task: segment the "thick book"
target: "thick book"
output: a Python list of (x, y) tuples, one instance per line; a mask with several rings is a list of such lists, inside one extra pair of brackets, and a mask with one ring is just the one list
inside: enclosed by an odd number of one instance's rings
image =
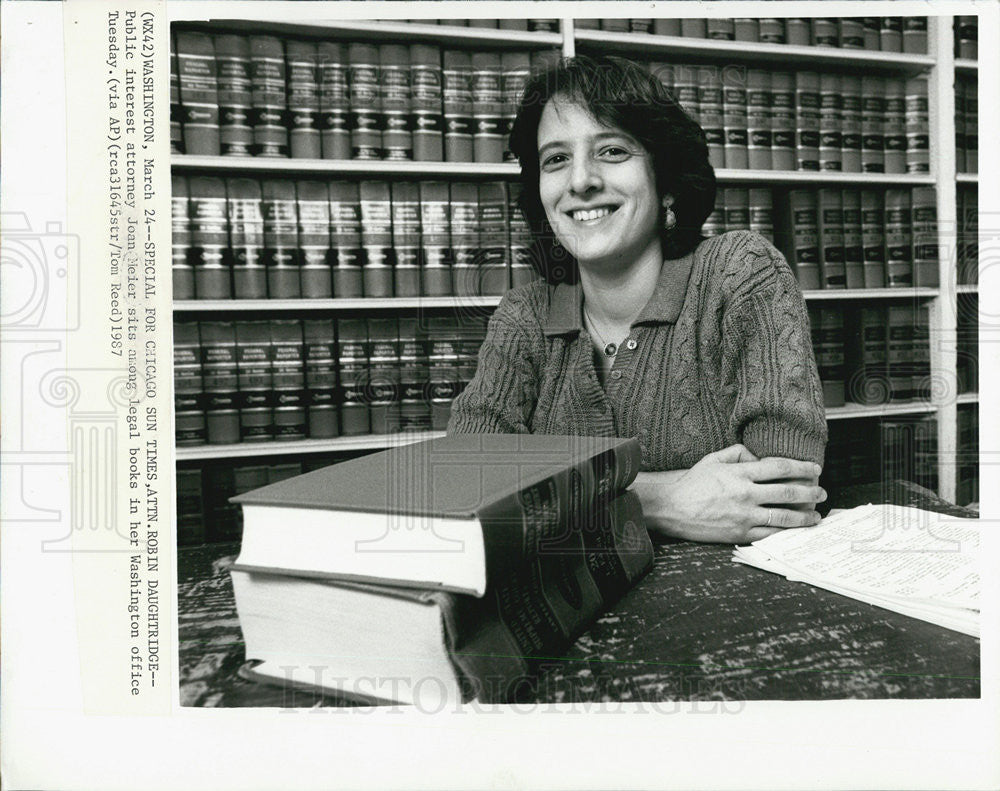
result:
[(966, 150), (966, 111), (965, 107), (966, 95), (966, 88), (964, 80), (956, 79), (954, 87), (954, 105), (955, 143), (956, 173), (967, 173)]
[(337, 370), (335, 324), (333, 319), (307, 319), (303, 321), (303, 337), (308, 436), (312, 438), (329, 438), (339, 436), (339, 426), (337, 400)]
[(229, 240), (227, 217), (227, 195), (225, 182), (220, 178), (204, 176), (191, 176), (188, 181), (188, 192), (191, 228), (191, 243), (190, 258), (194, 272), (195, 296), (199, 299), (227, 299), (233, 296), (230, 267), (228, 258)]
[(881, 44), (880, 39), (881, 17), (861, 17), (863, 32), (863, 37), (864, 49), (872, 51), (879, 51)]
[(510, 241), (511, 288), (515, 288), (532, 281), (538, 276), (532, 263), (533, 257), (533, 235), (530, 227), (521, 210), (519, 203), (519, 198), (522, 188), (520, 184), (512, 182), (508, 184), (508, 206)]
[(811, 20), (808, 18), (789, 18), (785, 20), (787, 43), (794, 46), (810, 46), (812, 42)]
[(782, 18), (760, 18), (758, 21), (758, 29), (759, 41), (763, 43), (773, 43), (782, 44), (786, 43), (785, 20)]
[(379, 53), (377, 45), (352, 41), (348, 46), (349, 72), (349, 86), (351, 153), (353, 159), (373, 160), (382, 158), (382, 135), (383, 121), (379, 83)]
[(447, 182), (421, 181), (419, 185), (421, 238), (421, 267), (422, 295), (427, 296), (447, 296), (452, 294), (452, 272), (450, 246), (449, 197), (449, 186)]
[(768, 188), (749, 188), (749, 213), (748, 217), (750, 230), (760, 234), (773, 243), (775, 235), (773, 216), (773, 203), (772, 190)]
[(289, 299), (302, 297), (300, 274), (301, 262), (299, 252), (297, 207), (295, 182), (282, 179), (266, 179), (261, 183), (262, 207), (264, 222), (264, 260), (267, 270), (268, 296), (273, 299)]
[(912, 54), (928, 54), (928, 18), (921, 16), (903, 17), (902, 40), (902, 52)]
[(857, 75), (842, 75), (841, 80), (841, 163), (843, 172), (862, 172), (862, 137), (863, 133), (862, 118), (861, 78)]
[(705, 134), (709, 152), (709, 160), (713, 168), (725, 168), (725, 138), (722, 76), (718, 67), (705, 67), (696, 69), (698, 100), (698, 120)]
[(890, 402), (907, 401), (912, 400), (913, 329), (914, 325), (915, 309), (912, 304), (890, 304), (887, 308), (887, 366), (890, 391)]
[(811, 20), (811, 46), (840, 47), (838, 18), (832, 18), (816, 17)]
[(215, 52), (212, 37), (204, 33), (183, 31), (176, 35), (179, 92), (182, 111), (184, 152), (190, 155), (220, 155), (219, 100)]
[(420, 254), (420, 211), (419, 190), (417, 182), (395, 181), (391, 183), (391, 202), (392, 242), (395, 271), (395, 297), (418, 297), (421, 293)]
[[(910, 173), (930, 173), (929, 141), (930, 123), (928, 96), (928, 82), (926, 78), (912, 78), (905, 82), (906, 171)], [(956, 89), (956, 104), (958, 99)]]
[(368, 371), (365, 393), (371, 416), (371, 430), (373, 434), (397, 433), (400, 429), (400, 413), (399, 332), (396, 317), (381, 317), (367, 319), (369, 346)]
[(796, 122), (795, 99), (795, 78), (793, 73), (781, 71), (771, 73), (771, 111), (772, 127), (771, 144), (772, 167), (777, 170), (796, 170)]
[(819, 140), (818, 153), (819, 171), (843, 171), (842, 150), (843, 128), (842, 119), (843, 103), (841, 75), (825, 72), (820, 74), (820, 83)]
[(732, 79), (723, 82), (723, 111), (724, 157), (725, 167), (731, 169), (745, 169), (749, 166), (748, 155), (748, 107), (747, 84), (741, 80)]
[(883, 120), (884, 173), (899, 174), (907, 172), (906, 163), (907, 154), (905, 84), (904, 80), (890, 77), (885, 80), (885, 98)]
[(843, 211), (843, 202), (842, 191), (838, 188), (824, 188), (817, 190), (817, 200), (820, 258), (820, 286), (825, 289), (841, 289), (846, 287)]
[(741, 41), (755, 42), (759, 41), (759, 24), (757, 18), (733, 18), (733, 24), (734, 40)]
[(531, 74), (530, 53), (523, 51), (501, 52), (501, 86), (502, 100), (500, 134), (504, 145), (503, 156), (504, 161), (515, 162), (517, 157), (508, 148), (509, 139), (526, 84)]
[(238, 378), (235, 327), (232, 321), (199, 322), (202, 353), (202, 372), (207, 440), (209, 444), (232, 444), (240, 441), (240, 420), (238, 402)]
[(409, 431), (428, 431), (431, 426), (431, 413), (427, 390), (429, 373), (426, 345), (418, 319), (413, 317), (399, 317), (398, 325), (400, 421), (399, 430), (404, 432)]
[(685, 18), (681, 20), (681, 34), (683, 37), (696, 38), (707, 38), (706, 19), (690, 18)]
[(733, 18), (715, 17), (706, 20), (706, 37), (713, 40), (732, 41), (735, 35)]
[(256, 156), (277, 158), (289, 156), (289, 141), (287, 123), (287, 97), (285, 52), (283, 40), (274, 36), (257, 35), (250, 37), (250, 58), (252, 89), (252, 124), (254, 132), (254, 152)]
[(750, 228), (750, 192), (748, 187), (725, 187), (722, 191), (722, 197), (724, 209), (725, 231), (746, 230)]
[(347, 50), (345, 43), (322, 41), (318, 43), (318, 53), (319, 126), (322, 158), (327, 159), (351, 159), (351, 134), (349, 124), (350, 98), (348, 77)]
[(233, 294), (237, 299), (259, 299), (268, 297), (267, 268), (265, 257), (264, 223), (261, 185), (256, 179), (240, 178), (229, 178), (226, 183), (230, 245), (228, 251), (229, 264), (232, 270)]
[(911, 197), (913, 285), (917, 287), (937, 287), (939, 283), (939, 255), (936, 192), (933, 186), (911, 188)]
[(864, 262), (861, 193), (855, 189), (846, 189), (842, 191), (843, 211), (845, 286), (849, 289), (865, 288), (864, 273)]
[(367, 323), (363, 318), (337, 319), (337, 376), (338, 386), (336, 402), (339, 406), (341, 433), (346, 436), (364, 435), (370, 433), (370, 411), (365, 396), (368, 372), (368, 344)]
[(232, 569), (234, 591), (249, 658), (264, 659), (249, 676), (285, 686), (301, 684), (368, 703), (393, 702), (416, 704), (424, 711), (473, 700), (499, 702), (516, 700), (545, 661), (559, 655), (596, 617), (638, 581), (651, 565), (652, 551), (636, 496), (628, 491), (595, 513), (589, 525), (564, 542), (560, 553), (536, 553), (535, 560), (493, 584), (485, 596), (478, 598), (436, 590), (413, 590), (383, 585), (313, 580), (247, 571), (239, 562)]
[(978, 89), (977, 82), (973, 80), (965, 81), (965, 132), (966, 154), (966, 173), (978, 173), (978, 144), (979, 140), (978, 131)]
[(322, 181), (303, 180), (296, 182), (296, 201), (298, 220), (298, 245), (300, 265), (300, 277), (302, 296), (308, 298), (328, 298), (333, 296), (330, 231), (330, 209), (327, 183)]
[(914, 399), (925, 401), (930, 401), (932, 387), (931, 364), (930, 315), (928, 306), (918, 304), (914, 309), (913, 325), (911, 333), (911, 392)]
[(458, 393), (459, 334), (457, 317), (431, 316), (423, 322), (426, 329), (425, 340), (428, 363), (427, 397), (431, 415), (431, 429), (436, 430), (446, 430), (449, 419), (452, 404)]
[(978, 59), (978, 16), (956, 16), (955, 21), (955, 37), (956, 41), (955, 54), (957, 58), (974, 60)]
[(273, 435), (277, 441), (292, 441), (307, 437), (307, 414), (305, 372), (305, 363), (302, 320), (294, 319), (281, 319), (269, 321), (272, 387)]
[(183, 132), (183, 110), (180, 98), (179, 76), (176, 47), (176, 36), (171, 32), (170, 41), (170, 149), (172, 154), (184, 153)]
[(913, 274), (913, 239), (911, 199), (910, 189), (891, 188), (885, 191), (885, 199), (886, 287), (910, 287), (914, 285)]
[(885, 286), (885, 234), (884, 211), (884, 194), (876, 190), (864, 189), (861, 193), (861, 209), (864, 288), (881, 288)]
[(862, 113), (862, 149), (861, 156), (862, 172), (871, 173), (885, 173), (884, 140), (885, 93), (885, 78), (866, 74), (861, 77)]
[(902, 17), (881, 17), (880, 40), (880, 49), (884, 52), (902, 52)]
[(391, 297), (394, 293), (393, 272), (391, 206), (391, 196), (389, 183), (382, 181), (362, 181), (359, 185), (361, 220), (361, 238), (363, 255), (362, 268), (362, 280), (363, 292), (366, 297)]
[(225, 156), (253, 156), (252, 98), (252, 83), (250, 69), (250, 46), (247, 36), (225, 34), (214, 37), (218, 76), (219, 114), (221, 154)]
[(417, 161), (444, 161), (443, 83), (440, 47), (431, 44), (415, 43), (410, 45), (409, 54), (411, 89), (411, 118), (413, 159)]
[(195, 299), (195, 274), (191, 256), (191, 222), (189, 216), (189, 203), (188, 182), (185, 176), (174, 173), (171, 177), (171, 250), (172, 296), (174, 300)]
[(750, 69), (747, 73), (747, 166), (751, 169), (768, 170), (772, 168), (772, 131), (771, 108), (772, 101), (771, 84), (771, 73), (763, 69)]
[(319, 124), (319, 88), (317, 70), (318, 55), (317, 44), (309, 41), (287, 40), (286, 45), (288, 127), (289, 131), (290, 154), (292, 158), (319, 159), (322, 148)]
[(840, 43), (840, 47), (846, 49), (863, 49), (865, 46), (864, 35), (864, 27), (861, 18), (855, 17), (843, 17), (838, 20), (838, 30)]
[(444, 127), (444, 160), (451, 162), (474, 162), (473, 129), (473, 99), (471, 86), (472, 64), (470, 54), (463, 51), (447, 49), (442, 52), (443, 68), (442, 74), (443, 80), (442, 98)]
[(411, 75), (409, 65), (410, 55), (408, 46), (399, 44), (379, 44), (380, 94), (383, 127), (382, 132), (382, 155), (384, 159), (396, 161), (407, 161), (413, 159), (413, 139), (411, 121)]
[(357, 298), (363, 296), (360, 203), (358, 182), (332, 181), (329, 185), (331, 243), (333, 262), (333, 289), (335, 297), (346, 298)]
[(478, 269), (479, 249), (479, 199), (478, 186), (471, 182), (452, 182), (450, 186), (450, 239), (452, 278), (452, 294), (462, 297), (479, 295), (479, 273)]
[(803, 290), (821, 289), (819, 258), (819, 224), (817, 194), (816, 189), (794, 189), (789, 191), (778, 191), (776, 195), (776, 244), (795, 271), (799, 286)]
[(501, 128), (502, 110), (501, 69), (500, 54), (495, 52), (474, 52), (471, 57), (472, 74), (471, 79), (473, 134), (473, 156), (475, 162), (502, 162), (505, 144)]
[(484, 182), (478, 185), (479, 236), (478, 254), (479, 274), (478, 293), (482, 295), (501, 295), (506, 292), (509, 286), (509, 257), (508, 220), (507, 216), (508, 204), (505, 182)]
[(272, 363), (270, 329), (267, 321), (236, 321), (235, 325), (238, 384), (237, 402), (240, 416), (240, 439), (244, 442), (270, 441), (274, 439)]
[(200, 337), (198, 323), (191, 321), (179, 321), (174, 323), (173, 358), (174, 380), (175, 440), (177, 446), (203, 445), (207, 440), (204, 401), (204, 384), (202, 374)]
[(844, 366), (845, 359), (843, 314), (839, 308), (819, 307), (810, 307), (813, 342), (818, 372), (822, 383), (825, 407), (843, 406), (845, 402), (845, 389)]
[(877, 606), (974, 636), (979, 636), (980, 615), (979, 528), (976, 520), (957, 520), (953, 517), (903, 506), (870, 504), (829, 515), (819, 525), (806, 529), (784, 530), (734, 551), (734, 560), (785, 576), (790, 580), (810, 584)]
[(886, 315), (884, 307), (864, 306), (848, 312), (845, 317), (845, 378), (846, 400), (857, 404), (868, 405), (886, 403), (890, 397), (887, 366), (886, 329)]
[(590, 509), (605, 505), (636, 478), (641, 458), (636, 439), (543, 435), (494, 435), (458, 435), (407, 445), (344, 462), (234, 498), (243, 508), (245, 529), (238, 563), (249, 569), (332, 579), (371, 581), (411, 587), (435, 588), (482, 597), (490, 581), (495, 587), (516, 577), (533, 557), (558, 556)]
[(810, 71), (800, 71), (795, 73), (796, 139), (796, 169), (817, 171), (820, 169), (819, 160), (820, 126), (820, 74)]

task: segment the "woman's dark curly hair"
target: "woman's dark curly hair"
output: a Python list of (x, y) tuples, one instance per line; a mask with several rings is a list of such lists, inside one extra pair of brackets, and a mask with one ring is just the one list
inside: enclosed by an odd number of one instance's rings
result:
[(716, 195), (716, 178), (709, 160), (705, 134), (699, 125), (682, 109), (658, 79), (631, 61), (611, 56), (566, 58), (529, 78), (510, 136), (510, 149), (520, 160), (522, 188), (518, 203), (534, 235), (532, 264), (549, 283), (574, 282), (578, 274), (575, 260), (557, 243), (542, 206), (539, 191), (540, 167), (536, 137), (544, 107), (555, 95), (563, 96), (586, 107), (598, 122), (628, 132), (652, 155), (658, 193), (672, 195), (677, 224), (671, 231), (662, 231), (663, 253), (666, 259), (679, 258), (692, 250), (701, 239), (701, 226), (713, 209)]

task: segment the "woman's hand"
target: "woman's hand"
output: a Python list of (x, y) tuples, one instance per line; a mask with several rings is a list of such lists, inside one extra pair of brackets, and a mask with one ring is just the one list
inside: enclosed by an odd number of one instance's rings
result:
[(695, 541), (729, 543), (749, 543), (782, 529), (815, 525), (821, 519), (812, 506), (826, 499), (826, 494), (817, 484), (819, 469), (815, 463), (775, 457), (759, 460), (742, 445), (735, 445), (707, 455), (688, 470), (641, 473), (631, 488), (640, 496), (648, 528), (670, 536)]

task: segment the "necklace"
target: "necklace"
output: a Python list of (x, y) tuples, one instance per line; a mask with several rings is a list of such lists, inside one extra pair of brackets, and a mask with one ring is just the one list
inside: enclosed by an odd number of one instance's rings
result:
[(604, 338), (599, 331), (596, 326), (585, 305), (583, 308), (584, 315), (590, 327), (597, 336), (598, 339), (603, 346), (603, 352), (607, 358), (612, 358), (616, 356), (618, 349), (618, 345), (614, 343), (606, 342)]

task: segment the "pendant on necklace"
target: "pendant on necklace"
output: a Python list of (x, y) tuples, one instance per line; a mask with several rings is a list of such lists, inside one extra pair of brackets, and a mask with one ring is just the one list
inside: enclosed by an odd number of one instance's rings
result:
[(617, 345), (613, 343), (608, 343), (604, 348), (604, 354), (608, 357), (613, 357), (617, 352)]

